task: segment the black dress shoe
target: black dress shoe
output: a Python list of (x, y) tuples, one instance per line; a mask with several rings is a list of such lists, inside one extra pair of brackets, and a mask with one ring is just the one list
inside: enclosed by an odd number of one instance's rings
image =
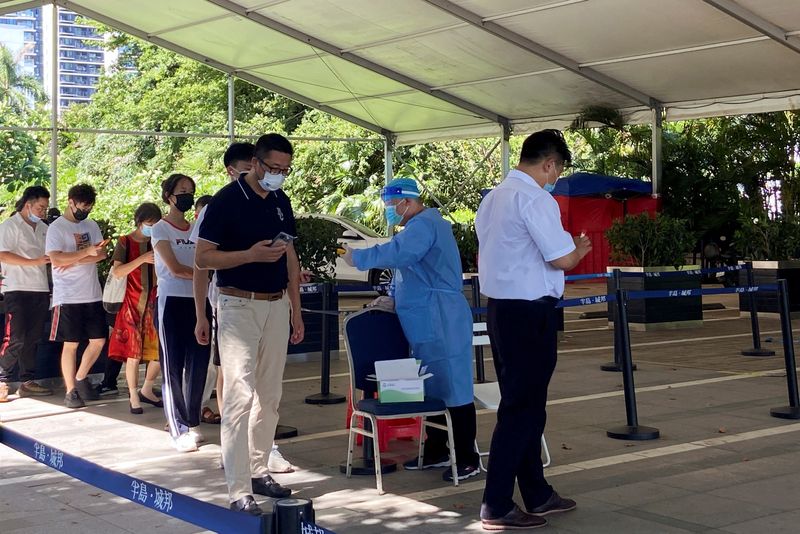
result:
[(138, 407), (134, 408), (129, 402), (130, 412), (132, 414), (140, 415), (144, 413), (144, 411), (142, 407)]
[(548, 522), (544, 518), (524, 512), (515, 504), (513, 509), (504, 516), (499, 518), (487, 518), (481, 517), (482, 526), (484, 530), (491, 531), (518, 530), (534, 529), (546, 526)]
[(290, 496), (292, 492), (290, 488), (283, 487), (268, 475), (258, 478), (251, 478), (253, 492), (262, 495), (273, 498), (286, 498)]
[(248, 495), (230, 504), (230, 509), (234, 511), (244, 512), (255, 516), (263, 515), (263, 511), (256, 502), (253, 496)]
[(539, 516), (543, 516), (555, 513), (561, 513), (573, 510), (576, 508), (576, 501), (562, 497), (554, 490), (548, 500), (541, 505), (528, 511), (528, 513)]

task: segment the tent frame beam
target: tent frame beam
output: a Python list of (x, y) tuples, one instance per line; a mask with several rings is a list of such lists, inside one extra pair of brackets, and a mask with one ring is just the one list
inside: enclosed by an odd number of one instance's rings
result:
[(356, 65), (446, 102), (459, 108), (491, 121), (502, 124), (510, 120), (492, 111), (440, 90), (436, 90), (420, 81), (352, 53), (343, 50), (332, 44), (293, 28), (273, 19), (249, 9), (243, 7), (229, 0), (205, 0), (221, 8), (246, 18), (258, 24), (348, 62)]
[(800, 40), (795, 39), (784, 29), (770, 22), (735, 2), (731, 0), (704, 0), (705, 3), (711, 6), (766, 36), (797, 53), (800, 53)]
[(634, 100), (651, 108), (661, 105), (656, 99), (620, 81), (587, 67), (581, 67), (578, 63), (555, 51), (537, 43), (502, 26), (491, 21), (486, 21), (480, 16), (455, 4), (449, 0), (424, 0), (434, 6), (449, 14), (501, 39), (591, 81)]
[(391, 132), (382, 127), (310, 99), (273, 83), (244, 72), (240, 72), (234, 67), (209, 58), (171, 42), (158, 37), (150, 36), (146, 33), (120, 21), (84, 7), (69, 0), (53, 0), (47, 3), (52, 3), (90, 18), (124, 32), (197, 61), (210, 67), (228, 74), (234, 74), (239, 78), (305, 105), (338, 117), (371, 131), (384, 135)]
[(20, 4), (11, 5), (8, 0), (6, 1), (0, 1), (0, 16), (6, 15), (10, 13), (14, 13), (34, 8), (38, 8), (50, 3), (50, 0), (34, 0)]

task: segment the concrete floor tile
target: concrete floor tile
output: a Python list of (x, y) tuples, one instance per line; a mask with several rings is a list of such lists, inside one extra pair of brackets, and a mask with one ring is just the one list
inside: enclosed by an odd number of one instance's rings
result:
[(718, 497), (708, 494), (702, 496), (694, 495), (670, 499), (666, 499), (642, 505), (636, 508), (644, 511), (666, 517), (671, 517), (690, 523), (694, 523), (708, 527), (718, 528), (733, 524), (742, 522), (777, 513), (777, 509), (744, 502), (737, 500)]
[(800, 512), (796, 511), (766, 516), (749, 521), (726, 526), (721, 530), (728, 533), (743, 534), (761, 533), (778, 534), (797, 534), (800, 523)]

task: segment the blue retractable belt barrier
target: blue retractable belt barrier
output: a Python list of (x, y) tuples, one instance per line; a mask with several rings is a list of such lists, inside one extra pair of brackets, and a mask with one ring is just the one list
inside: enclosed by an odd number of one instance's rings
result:
[[(55, 448), (0, 425), (0, 443), (9, 447), (47, 466), (86, 483), (133, 502), (215, 532), (237, 534), (263, 534), (271, 531), (272, 514), (257, 516), (235, 511), (180, 494), (149, 482), (126, 475), (103, 467)], [(302, 521), (300, 534), (336, 534), (331, 531), (315, 524)]]
[(616, 295), (609, 295), (597, 295), (585, 297), (561, 300), (555, 307), (560, 308), (582, 306), (616, 301)]
[(574, 281), (594, 279), (605, 278), (609, 278), (613, 275), (610, 273), (594, 273), (592, 274), (587, 274), (569, 275), (565, 276), (565, 281)]
[[(775, 284), (768, 284), (764, 285), (744, 287), (722, 288), (690, 289), (662, 290), (632, 291), (626, 292), (627, 300), (637, 300), (655, 298), (669, 298), (725, 294), (741, 294), (772, 291), (777, 291), (779, 285)], [(562, 300), (558, 302), (557, 307), (561, 308), (582, 306), (616, 301), (616, 296), (612, 294), (607, 295), (597, 295), (585, 297)]]
[[(390, 284), (372, 285), (340, 285), (335, 285), (337, 293), (358, 292), (386, 291), (390, 288)], [(321, 293), (323, 284), (304, 284), (300, 286), (300, 294)]]
[(113, 494), (165, 514), (191, 523), (205, 529), (223, 533), (261, 534), (267, 531), (267, 522), (272, 520), (270, 516), (256, 516), (234, 511), (190, 497), (183, 495), (146, 481), (113, 471), (30, 438), (0, 425), (0, 443), (5, 445), (41, 463), (75, 478)]
[(626, 294), (629, 300), (635, 300), (659, 298), (667, 298), (727, 294), (741, 294), (771, 291), (777, 291), (779, 285), (775, 284), (767, 284), (767, 285), (744, 287), (722, 288), (692, 289), (660, 290), (634, 291), (630, 291)]
[(740, 265), (735, 266), (727, 266), (716, 268), (699, 269), (678, 271), (660, 272), (621, 272), (621, 277), (668, 278), (696, 275), (722, 273), (739, 271), (746, 268), (746, 266)]

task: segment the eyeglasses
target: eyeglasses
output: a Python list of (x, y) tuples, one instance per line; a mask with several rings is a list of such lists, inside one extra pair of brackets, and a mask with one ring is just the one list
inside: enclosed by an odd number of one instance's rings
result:
[(292, 172), (293, 168), (289, 167), (285, 169), (279, 167), (275, 167), (265, 162), (260, 158), (256, 157), (256, 158), (270, 173), (275, 174), (281, 174), (284, 176), (288, 176)]

